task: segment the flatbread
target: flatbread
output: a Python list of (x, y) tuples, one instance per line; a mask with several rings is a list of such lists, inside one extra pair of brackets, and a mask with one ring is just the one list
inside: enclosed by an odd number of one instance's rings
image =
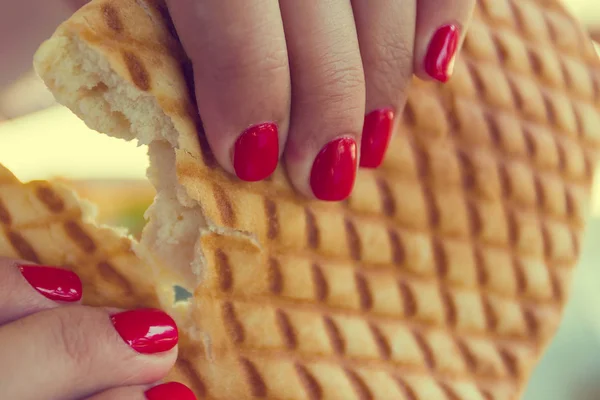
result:
[(321, 399), (494, 400), (518, 398), (531, 372), (559, 324), (580, 250), (591, 181), (600, 143), (600, 65), (591, 41), (556, 0), (480, 0), (452, 81), (446, 85), (415, 81), (399, 128), (382, 167), (374, 171), (360, 171), (352, 198), (336, 204), (309, 201), (294, 193), (281, 168), (266, 182), (242, 183), (216, 166), (206, 142), (191, 94), (190, 67), (162, 2), (138, 0), (94, 0), (62, 25), (36, 54), (35, 68), (57, 98), (96, 131), (150, 145), (150, 178), (158, 191), (141, 243), (158, 261), (154, 269), (169, 268), (186, 277), (186, 283), (197, 287), (192, 302), (186, 306), (186, 334), (173, 376), (184, 380), (203, 399)]

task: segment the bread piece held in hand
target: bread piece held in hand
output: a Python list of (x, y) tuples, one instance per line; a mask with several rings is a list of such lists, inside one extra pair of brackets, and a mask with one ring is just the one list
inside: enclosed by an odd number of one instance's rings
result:
[(579, 256), (587, 200), (600, 139), (600, 90), (600, 65), (590, 41), (557, 1), (480, 0), (453, 79), (446, 86), (415, 82), (398, 132), (381, 169), (359, 173), (353, 197), (339, 204), (311, 202), (295, 194), (280, 169), (268, 182), (243, 183), (216, 167), (206, 143), (193, 101), (190, 68), (162, 1), (94, 0), (61, 26), (36, 54), (35, 68), (58, 99), (94, 129), (110, 135), (149, 144), (151, 166), (149, 177), (158, 190), (141, 243), (165, 264), (186, 276), (189, 284), (197, 285), (192, 313), (194, 323), (173, 375), (192, 383), (199, 397), (207, 399), (325, 399), (494, 400), (518, 398), (533, 368), (556, 329), (569, 293), (570, 276)]

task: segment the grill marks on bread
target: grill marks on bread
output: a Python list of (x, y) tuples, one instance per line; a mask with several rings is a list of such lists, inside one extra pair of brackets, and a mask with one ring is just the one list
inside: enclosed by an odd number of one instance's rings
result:
[[(34, 263), (46, 265), (56, 265), (73, 270), (81, 276), (87, 289), (84, 301), (90, 300), (94, 305), (98, 300), (94, 296), (104, 296), (100, 291), (109, 287), (118, 288), (120, 292), (130, 295), (146, 291), (142, 284), (134, 285), (130, 281), (111, 260), (112, 257), (127, 253), (130, 249), (122, 243), (110, 250), (102, 249), (103, 243), (96, 243), (93, 232), (101, 230), (94, 225), (86, 225), (82, 220), (82, 211), (69, 193), (54, 187), (51, 183), (37, 180), (25, 185), (15, 180), (9, 183), (1, 183), (6, 187), (12, 187), (5, 192), (18, 196), (21, 190), (29, 200), (21, 203), (10, 203), (10, 209), (5, 201), (0, 200), (0, 228), (12, 250), (18, 258)], [(22, 215), (39, 214), (38, 219), (28, 220), (25, 225), (15, 225), (15, 221), (22, 220)], [(110, 243), (109, 237), (114, 237), (113, 233), (103, 232), (102, 237)], [(8, 249), (4, 249), (0, 240), (0, 254), (9, 254)], [(73, 254), (73, 245), (81, 251), (81, 255)], [(12, 216), (20, 215), (20, 220)], [(100, 302), (107, 302), (104, 297)], [(4, 192), (1, 185), (0, 193)], [(63, 254), (66, 250), (70, 254)]]

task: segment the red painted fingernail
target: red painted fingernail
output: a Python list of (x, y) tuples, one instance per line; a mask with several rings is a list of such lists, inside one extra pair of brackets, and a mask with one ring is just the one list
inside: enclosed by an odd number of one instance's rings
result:
[(425, 71), (433, 78), (442, 82), (447, 82), (452, 75), (456, 53), (458, 48), (460, 36), (459, 28), (456, 25), (450, 24), (441, 27), (437, 30), (430, 42), (425, 61)]
[(49, 299), (56, 301), (71, 302), (75, 302), (80, 300), (82, 296), (82, 284), (80, 279), (74, 272), (64, 269), (49, 266), (29, 265), (20, 265), (19, 268), (22, 274), (29, 284), (35, 288), (40, 293)]
[(239, 178), (245, 181), (259, 181), (264, 179), (271, 175), (275, 170), (277, 166), (279, 157), (279, 150), (278, 129), (276, 124), (272, 123), (262, 123), (251, 127), (245, 130), (236, 141), (234, 148), (234, 158), (233, 163), (236, 174)]
[(191, 389), (184, 385), (180, 383), (176, 382), (171, 382), (156, 386), (152, 388), (145, 392), (145, 395), (148, 400), (195, 400), (197, 399)]
[(173, 348), (178, 342), (178, 332), (176, 324), (172, 318), (162, 311), (153, 309), (139, 309), (119, 313), (111, 316), (111, 320), (117, 331), (126, 343), (139, 353), (148, 354), (152, 354), (167, 351)]
[(394, 113), (392, 109), (380, 109), (373, 111), (366, 116), (364, 124), (361, 145), (361, 151), (360, 166), (366, 168), (376, 168), (380, 166), (383, 160), (391, 138)]
[(351, 138), (341, 138), (332, 141), (325, 146), (316, 157), (311, 172), (310, 183), (314, 194), (318, 199), (328, 201), (340, 201), (346, 199), (350, 194), (353, 188), (356, 176), (357, 152), (357, 145), (355, 140)]

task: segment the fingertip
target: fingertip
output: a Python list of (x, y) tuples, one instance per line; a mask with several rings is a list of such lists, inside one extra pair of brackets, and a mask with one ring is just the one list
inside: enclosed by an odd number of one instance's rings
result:
[(441, 26), (437, 29), (430, 40), (425, 57), (423, 65), (424, 71), (431, 79), (444, 83), (448, 81), (452, 75), (455, 61), (459, 46), (461, 34), (461, 30), (458, 24), (450, 23)]
[(27, 264), (18, 264), (18, 268), (25, 279), (33, 288), (45, 297), (53, 301), (74, 303), (81, 300), (83, 291), (82, 283), (78, 275), (74, 272), (67, 269), (50, 266), (46, 266)]
[(356, 139), (351, 136), (344, 136), (335, 139), (326, 144), (319, 152), (316, 156), (311, 169), (310, 176), (310, 186), (315, 197), (320, 200), (325, 201), (342, 201), (349, 197), (355, 184), (357, 170), (358, 154), (358, 147)]
[(360, 163), (360, 167), (372, 169), (378, 168), (382, 163), (391, 139), (394, 119), (394, 110), (391, 108), (380, 108), (372, 111), (366, 115), (361, 140)]
[(239, 179), (250, 182), (260, 181), (269, 177), (276, 170), (279, 160), (279, 132), (278, 125), (273, 122), (266, 122), (249, 127), (239, 136), (234, 145), (232, 161), (235, 172)]
[(150, 354), (163, 353), (172, 350), (178, 344), (179, 336), (178, 328), (173, 318), (163, 311), (154, 309), (138, 309), (134, 310), (124, 311), (110, 316), (111, 321), (115, 329), (123, 340), (135, 351), (142, 354)]
[(145, 396), (147, 400), (168, 400), (172, 399), (183, 400), (195, 400), (197, 399), (195, 395), (191, 389), (184, 385), (178, 382), (169, 382), (162, 384), (158, 385), (150, 389), (145, 392)]

